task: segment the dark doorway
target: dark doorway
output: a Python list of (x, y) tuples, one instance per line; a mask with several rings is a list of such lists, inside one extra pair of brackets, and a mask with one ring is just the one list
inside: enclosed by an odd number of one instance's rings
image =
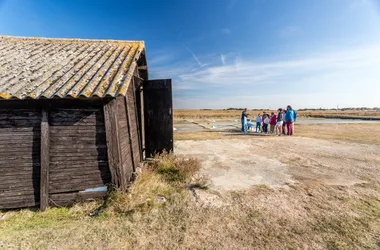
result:
[(162, 80), (151, 80), (144, 82), (143, 88), (144, 106), (145, 141), (145, 157), (151, 157), (156, 153), (160, 153), (164, 150), (169, 152), (173, 150), (173, 121), (172, 98), (172, 88), (171, 79), (166, 79)]

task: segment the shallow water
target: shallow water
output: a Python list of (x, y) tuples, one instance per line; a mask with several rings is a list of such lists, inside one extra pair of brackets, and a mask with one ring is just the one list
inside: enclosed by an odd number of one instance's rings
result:
[(319, 124), (380, 124), (380, 121), (376, 120), (371, 120), (347, 119), (301, 119), (296, 122), (298, 124), (316, 125)]
[[(380, 124), (380, 121), (376, 120), (369, 120), (349, 119), (299, 119), (295, 124), (308, 125), (333, 124)], [(240, 127), (240, 123), (235, 121), (224, 122), (213, 121), (201, 122), (205, 125), (211, 129), (217, 129), (215, 130), (224, 129), (228, 129), (236, 127)], [(199, 125), (192, 123), (174, 123), (174, 130), (179, 131), (195, 131), (204, 130), (205, 128)]]

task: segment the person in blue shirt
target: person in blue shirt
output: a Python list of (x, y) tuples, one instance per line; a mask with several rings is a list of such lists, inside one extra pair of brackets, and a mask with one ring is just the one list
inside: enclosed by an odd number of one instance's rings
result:
[(289, 105), (287, 107), (287, 111), (285, 115), (284, 120), (286, 121), (287, 131), (287, 135), (291, 135), (290, 136), (294, 134), (294, 122), (295, 122), (297, 118), (297, 114), (295, 110)]
[(262, 119), (261, 114), (258, 114), (257, 118), (256, 116), (256, 131), (257, 133), (261, 132), (261, 127)]

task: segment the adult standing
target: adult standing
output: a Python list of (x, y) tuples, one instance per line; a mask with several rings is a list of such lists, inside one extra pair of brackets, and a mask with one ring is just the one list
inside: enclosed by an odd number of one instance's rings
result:
[(242, 113), (241, 118), (242, 127), (241, 131), (244, 133), (247, 133), (248, 132), (247, 119), (248, 119), (247, 108), (245, 108)]
[(285, 115), (286, 124), (287, 128), (287, 135), (293, 135), (294, 130), (293, 132), (294, 122), (296, 121), (297, 117), (296, 111), (289, 105), (287, 107), (287, 111)]

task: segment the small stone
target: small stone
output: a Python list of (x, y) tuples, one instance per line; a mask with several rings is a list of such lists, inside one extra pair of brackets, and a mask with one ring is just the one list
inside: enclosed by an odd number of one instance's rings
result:
[(157, 196), (155, 199), (156, 203), (161, 204), (165, 203), (167, 201), (165, 197), (161, 196)]

